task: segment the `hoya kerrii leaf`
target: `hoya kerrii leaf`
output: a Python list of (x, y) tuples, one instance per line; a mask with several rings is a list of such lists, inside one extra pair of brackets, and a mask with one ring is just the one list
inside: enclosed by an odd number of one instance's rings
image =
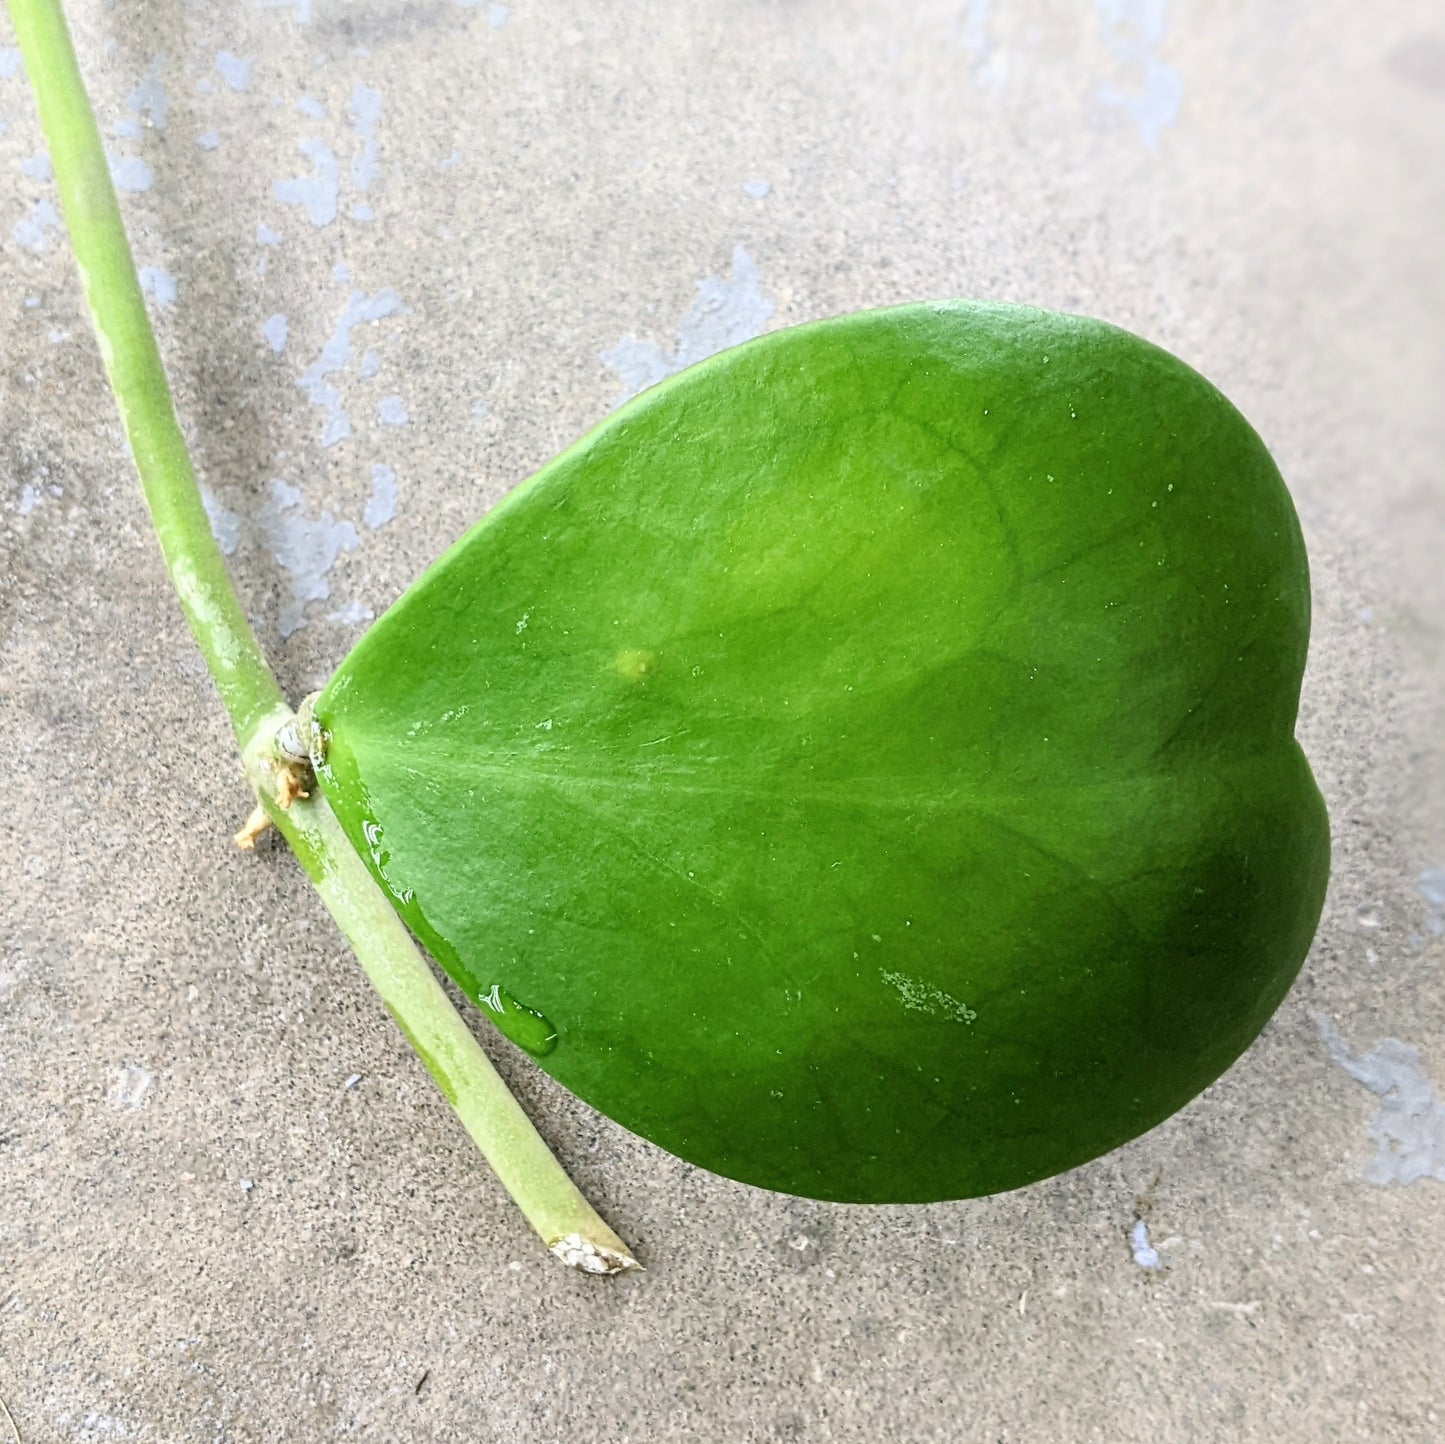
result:
[(1328, 874), (1328, 818), (1293, 731), (1310, 619), (1306, 558), (1291, 501), (1261, 440), (1223, 396), (1177, 358), (1102, 322), (1013, 307), (954, 302), (878, 311), (783, 331), (716, 357), (643, 394), (513, 493), (428, 572), (363, 638), (316, 703), (328, 744), (320, 779), (350, 837), (438, 961), (542, 1067), (605, 1114), (698, 1165), (769, 1188), (840, 1201), (924, 1201), (1008, 1190), (1097, 1156), (1165, 1119), (1230, 1066), (1279, 1004), (1311, 943)]

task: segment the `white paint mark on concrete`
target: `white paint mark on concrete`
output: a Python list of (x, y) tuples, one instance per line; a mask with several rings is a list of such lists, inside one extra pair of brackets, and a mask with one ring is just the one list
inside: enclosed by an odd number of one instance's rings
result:
[(765, 199), (771, 192), (772, 188), (771, 183), (765, 179), (759, 179), (745, 182), (743, 188), (746, 194), (757, 200)]
[(164, 268), (156, 266), (143, 266), (138, 269), (138, 278), (143, 293), (151, 295), (161, 307), (173, 305), (177, 295), (177, 281)]
[(201, 496), (214, 538), (224, 555), (229, 556), (234, 554), (240, 542), (240, 518), (225, 508), (209, 490), (202, 489)]
[(319, 140), (309, 138), (301, 142), (299, 149), (316, 170), (313, 177), (298, 177), (276, 182), (272, 192), (282, 204), (304, 207), (313, 225), (319, 227), (330, 224), (336, 218), (339, 192), (339, 167), (334, 153)]
[(27, 483), (22, 486), (21, 494), (18, 504), (18, 512), (22, 517), (30, 515), (41, 500), (42, 494), (38, 488), (32, 483)]
[(765, 294), (758, 267), (741, 243), (734, 248), (731, 278), (709, 277), (697, 283), (698, 296), (679, 323), (676, 342), (671, 351), (665, 351), (657, 343), (624, 336), (612, 350), (602, 353), (600, 358), (620, 379), (624, 388), (612, 404), (617, 406), (663, 379), (718, 352), (758, 336), (775, 310), (774, 302)]
[(1363, 1169), (1364, 1177), (1372, 1183), (1409, 1185), (1425, 1177), (1445, 1182), (1445, 1107), (1435, 1093), (1423, 1067), (1419, 1050), (1395, 1038), (1382, 1039), (1366, 1054), (1355, 1056), (1327, 1018), (1316, 1014), (1315, 1024), (1333, 1059), (1383, 1101), (1365, 1130), (1378, 1146), (1375, 1156)]
[(216, 52), (215, 61), (215, 69), (230, 90), (237, 93), (245, 91), (250, 83), (253, 61), (252, 57), (240, 57), (227, 50)]
[(389, 425), (402, 426), (409, 424), (409, 415), (401, 396), (392, 395), (383, 398), (378, 404), (378, 416), (382, 423)]
[(115, 1108), (142, 1108), (154, 1075), (144, 1068), (131, 1063), (118, 1069), (114, 1075), (112, 1085), (107, 1093), (107, 1101)]
[(1131, 116), (1147, 148), (1156, 148), (1162, 132), (1177, 121), (1183, 88), (1181, 72), (1160, 60), (1159, 53), (1167, 31), (1168, 0), (1095, 0), (1106, 43), (1120, 70), (1119, 82), (1105, 86), (1098, 94), (1105, 104), (1122, 108)]
[(141, 193), (149, 190), (154, 182), (154, 169), (141, 158), (116, 156), (108, 153), (107, 157), (112, 180), (118, 189), (130, 193)]
[(399, 492), (397, 477), (393, 469), (384, 463), (372, 464), (370, 471), (372, 491), (365, 508), (363, 519), (368, 528), (376, 529), (390, 522), (396, 515)]
[(366, 192), (378, 175), (376, 129), (381, 115), (382, 97), (378, 91), (358, 82), (353, 88), (348, 110), (355, 131), (361, 143), (361, 152), (353, 158), (351, 173), (353, 185), (362, 192)]
[(355, 1073), (347, 1078), (342, 1086), (347, 1090), (354, 1090), (362, 1080), (362, 1075)]
[(305, 625), (305, 610), (308, 602), (328, 600), (331, 594), (327, 575), (341, 554), (355, 550), (360, 541), (352, 523), (336, 520), (325, 510), (316, 521), (306, 516), (301, 491), (278, 479), (271, 482), (271, 499), (258, 514), (257, 523), (276, 560), (290, 575), (293, 599), (282, 607), (278, 627), (284, 639)]
[(273, 352), (277, 354), (283, 353), (287, 344), (289, 324), (287, 318), (284, 314), (277, 313), (272, 315), (262, 324), (261, 331), (264, 338)]
[(326, 416), (321, 441), (323, 446), (334, 445), (352, 434), (351, 423), (342, 405), (339, 392), (329, 378), (340, 373), (350, 360), (352, 348), (351, 335), (354, 328), (362, 323), (379, 321), (402, 310), (402, 299), (394, 289), (385, 288), (369, 297), (359, 290), (353, 290), (331, 336), (324, 346), (320, 356), (303, 374), (298, 384), (307, 394), (312, 404), (322, 409)]
[(12, 229), (12, 240), (23, 249), (37, 254), (45, 249), (51, 231), (59, 228), (59, 216), (52, 202), (46, 198), (41, 198), (32, 203), (29, 214), (18, 222)]
[(33, 180), (43, 183), (48, 182), (53, 179), (53, 167), (48, 153), (42, 152), (35, 155), (23, 158), (20, 165), (23, 174)]
[(1140, 1267), (1147, 1270), (1157, 1270), (1162, 1268), (1162, 1261), (1160, 1255), (1150, 1242), (1148, 1224), (1144, 1219), (1137, 1219), (1131, 1232), (1131, 1248), (1134, 1262)]

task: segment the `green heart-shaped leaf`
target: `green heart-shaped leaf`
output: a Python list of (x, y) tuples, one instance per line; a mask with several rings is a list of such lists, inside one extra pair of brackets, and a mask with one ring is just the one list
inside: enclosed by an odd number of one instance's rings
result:
[(1174, 357), (1103, 323), (1019, 308), (958, 303), (904, 307), (783, 331), (713, 359), (644, 394), (520, 488), (459, 543), (365, 636), (316, 703), (330, 745), (321, 780), (348, 833), (439, 961), (549, 1072), (609, 1116), (699, 1165), (767, 1187), (830, 1199), (917, 1201), (997, 1192), (1070, 1167), (1143, 1132), (1206, 1086), (1248, 1045), (1287, 990), (1314, 933), (1328, 870), (1327, 816), (1293, 732), (1310, 615), (1305, 552), (1288, 495), (1258, 436), (1218, 392)]

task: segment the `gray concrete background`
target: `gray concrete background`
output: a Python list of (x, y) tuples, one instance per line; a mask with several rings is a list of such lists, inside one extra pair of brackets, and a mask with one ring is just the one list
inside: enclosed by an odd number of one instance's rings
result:
[(644, 380), (723, 341), (848, 309), (931, 296), (990, 296), (1094, 313), (1149, 335), (1211, 375), (1261, 429), (1295, 492), (1313, 560), (1318, 622), (1300, 729), (1333, 812), (1337, 866), (1319, 939), (1293, 994), (1249, 1055), (1183, 1114), (1111, 1157), (1009, 1197), (920, 1208), (847, 1209), (768, 1195), (694, 1171), (593, 1115), (493, 1034), (485, 1041), (580, 1182), (650, 1267), (610, 1284), (567, 1274), (541, 1252), (382, 1011), (287, 856), (229, 847), (246, 802), (221, 712), (167, 588), (83, 313), (26, 80), (0, 20), (0, 1007), (0, 1390), (28, 1441), (496, 1440), (548, 1441), (1424, 1441), (1445, 1438), (1445, 1018), (1440, 977), (1445, 894), (1440, 692), (1445, 431), (1445, 17), (1431, 0), (1376, 6), (1255, 0), (844, 0), (195, 3), (79, 0), (70, 9), (181, 409), (242, 594), (289, 689), (317, 686), (374, 613), (483, 510)]

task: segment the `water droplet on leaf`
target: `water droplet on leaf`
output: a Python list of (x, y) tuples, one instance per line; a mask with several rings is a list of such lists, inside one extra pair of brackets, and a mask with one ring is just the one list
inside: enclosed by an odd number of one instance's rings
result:
[(495, 982), (479, 1000), (493, 1023), (508, 1038), (533, 1056), (544, 1057), (554, 1051), (558, 1040), (558, 1031), (542, 1013), (523, 1004)]

